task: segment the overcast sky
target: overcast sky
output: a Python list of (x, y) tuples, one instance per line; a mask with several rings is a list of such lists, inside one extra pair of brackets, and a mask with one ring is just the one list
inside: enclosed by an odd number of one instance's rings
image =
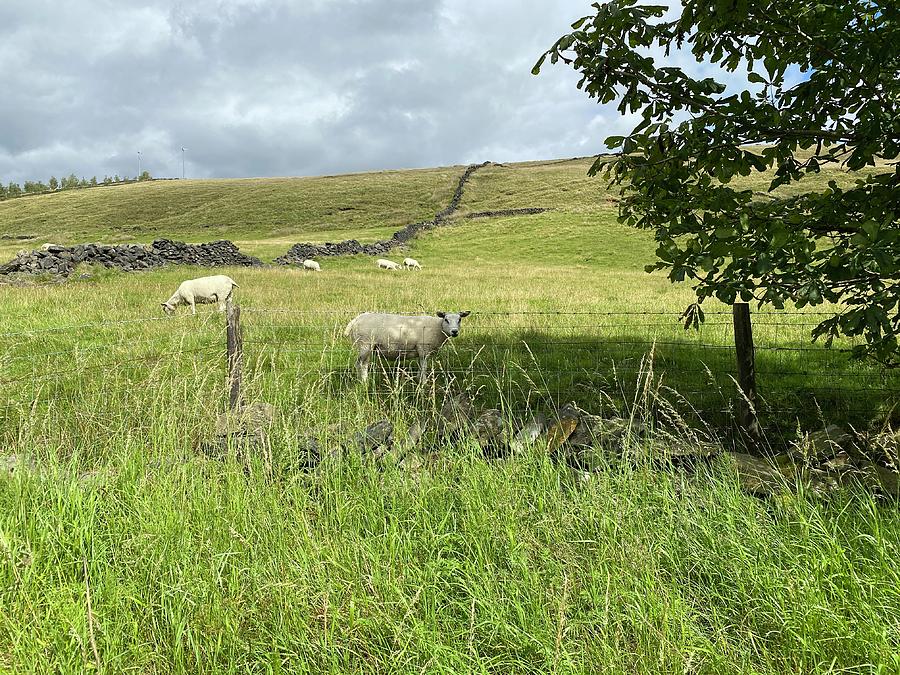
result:
[(0, 7), (0, 180), (21, 182), (74, 173), (79, 176), (136, 175), (140, 150), (143, 167), (156, 176), (181, 176), (181, 146), (186, 147), (187, 177), (228, 177), (331, 174), (365, 170), (581, 156), (604, 151), (603, 138), (629, 130), (635, 121), (620, 118), (612, 106), (600, 107), (575, 88), (576, 74), (564, 66), (548, 67), (536, 78), (529, 71), (536, 60), (576, 19), (591, 12), (590, 0), (183, 0), (2, 0)]

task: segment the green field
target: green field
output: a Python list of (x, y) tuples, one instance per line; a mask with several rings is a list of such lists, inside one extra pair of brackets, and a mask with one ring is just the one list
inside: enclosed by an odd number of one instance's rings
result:
[[(245, 340), (245, 398), (277, 407), (270, 450), (249, 460), (211, 457), (208, 447), (225, 400), (224, 320), (205, 306), (196, 317), (163, 318), (159, 306), (182, 280), (204, 272), (181, 267), (130, 275), (94, 268), (63, 283), (42, 280), (0, 286), (0, 456), (33, 462), (0, 483), (0, 549), (5, 583), (0, 591), (0, 669), (9, 672), (161, 672), (897, 672), (900, 668), (900, 593), (896, 571), (900, 526), (895, 506), (854, 488), (825, 500), (806, 493), (767, 503), (743, 494), (726, 457), (693, 472), (615, 461), (586, 480), (550, 459), (539, 443), (511, 459), (488, 461), (468, 439), (430, 449), (416, 471), (337, 452), (313, 470), (301, 470), (307, 437), (330, 449), (347, 433), (386, 417), (399, 436), (447, 393), (469, 390), (478, 407), (499, 406), (512, 420), (571, 401), (593, 412), (639, 418), (649, 411), (648, 397), (666, 401), (701, 431), (727, 440), (729, 407), (734, 398), (729, 307), (710, 307), (709, 323), (699, 334), (682, 331), (676, 317), (692, 297), (691, 288), (642, 271), (654, 254), (650, 236), (617, 224), (614, 196), (585, 174), (590, 160), (490, 166), (473, 175), (459, 213), (543, 206), (554, 211), (531, 216), (454, 221), (413, 241), (407, 254), (423, 262), (423, 272), (381, 273), (369, 257), (323, 259), (321, 275), (277, 267), (222, 270), (237, 280)], [(225, 237), (269, 261), (298, 241), (375, 240), (409, 222), (426, 219), (448, 203), (461, 168), (324, 178), (164, 182), (61, 193), (0, 203), (0, 232), (60, 243), (146, 241), (160, 236), (195, 242)], [(811, 313), (755, 315), (759, 347), (759, 365), (766, 426), (783, 441), (799, 423), (809, 430), (833, 420), (865, 423), (877, 415), (892, 378), (836, 352), (808, 351)], [(423, 392), (403, 373), (377, 372), (367, 388), (349, 374), (353, 356), (340, 331), (357, 312), (375, 309), (405, 312), (470, 309), (460, 337), (440, 355), (436, 386)], [(0, 252), (11, 256), (22, 242), (0, 239)]]
[[(312, 178), (160, 181), (68, 191), (0, 202), (0, 232), (9, 236), (30, 236), (36, 245), (47, 242), (68, 244), (92, 241), (107, 243), (148, 242), (158, 237), (197, 242), (231, 238), (249, 253), (273, 257), (285, 252), (290, 245), (300, 240), (323, 241), (328, 238), (377, 237), (390, 233), (409, 222), (428, 219), (449, 201), (461, 166), (438, 169), (401, 172), (395, 171)], [(0, 240), (0, 252), (8, 255), (24, 245), (20, 241)]]

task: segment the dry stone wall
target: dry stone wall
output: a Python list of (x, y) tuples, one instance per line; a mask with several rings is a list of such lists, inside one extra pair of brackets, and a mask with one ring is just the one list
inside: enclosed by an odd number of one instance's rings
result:
[(78, 264), (94, 264), (129, 272), (162, 267), (168, 265), (194, 265), (207, 267), (228, 266), (262, 266), (262, 261), (242, 253), (233, 242), (223, 240), (200, 244), (192, 244), (164, 239), (157, 239), (150, 246), (134, 244), (108, 245), (91, 243), (72, 246), (50, 245), (38, 250), (20, 253), (16, 258), (0, 267), (0, 275), (17, 274), (49, 274), (67, 276), (72, 273)]
[(526, 215), (531, 215), (544, 213), (550, 210), (546, 208), (532, 207), (530, 208), (509, 209), (501, 210), (494, 210), (471, 213), (464, 216), (468, 219), (472, 219), (498, 217), (504, 217)]
[[(243, 254), (231, 241), (223, 240), (200, 244), (191, 244), (165, 239), (157, 239), (150, 246), (134, 244), (110, 245), (91, 243), (72, 246), (50, 245), (38, 250), (24, 251), (11, 261), (0, 266), (0, 275), (21, 274), (48, 274), (66, 277), (81, 263), (99, 265), (128, 272), (161, 267), (167, 265), (194, 265), (206, 267), (231, 266), (263, 266), (259, 259)], [(396, 247), (406, 244), (422, 232), (441, 226), (458, 210), (466, 184), (473, 173), (492, 163), (470, 164), (459, 179), (450, 203), (431, 220), (417, 222), (407, 225), (396, 232), (388, 239), (363, 244), (354, 239), (323, 244), (297, 243), (275, 262), (284, 265), (298, 265), (310, 258), (361, 254), (372, 256), (384, 255)], [(536, 208), (471, 213), (466, 218), (478, 218), (542, 213), (548, 209)]]
[(324, 257), (361, 254), (373, 256), (386, 254), (395, 247), (405, 244), (422, 232), (440, 226), (454, 214), (459, 206), (465, 186), (474, 172), (492, 163), (491, 162), (469, 165), (461, 176), (450, 202), (447, 207), (435, 215), (434, 219), (410, 224), (394, 233), (391, 238), (362, 245), (358, 240), (347, 240), (335, 243), (329, 242), (324, 244), (302, 243), (295, 244), (286, 254), (276, 259), (276, 263), (284, 265), (300, 265), (304, 260), (319, 257)]

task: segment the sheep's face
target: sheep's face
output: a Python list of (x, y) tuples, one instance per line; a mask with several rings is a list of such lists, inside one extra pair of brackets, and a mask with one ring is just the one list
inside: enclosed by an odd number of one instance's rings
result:
[(160, 303), (163, 309), (165, 314), (169, 316), (173, 315), (175, 312), (175, 307), (169, 303)]
[(459, 334), (461, 319), (469, 315), (470, 311), (465, 311), (463, 312), (455, 313), (437, 312), (437, 316), (443, 320), (441, 327), (442, 332), (449, 337), (455, 337)]

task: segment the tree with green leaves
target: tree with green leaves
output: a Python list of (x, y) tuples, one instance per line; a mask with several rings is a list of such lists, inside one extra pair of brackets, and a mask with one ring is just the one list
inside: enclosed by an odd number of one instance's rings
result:
[[(789, 301), (800, 307), (834, 302), (837, 310), (813, 331), (813, 337), (862, 336), (866, 344), (856, 350), (892, 366), (900, 365), (900, 164), (900, 7), (895, 0), (682, 0), (680, 15), (670, 18), (665, 7), (643, 4), (635, 0), (594, 3), (595, 14), (582, 18), (533, 67), (536, 75), (546, 59), (571, 65), (580, 75), (579, 88), (601, 103), (617, 102), (621, 114), (637, 113), (640, 121), (627, 136), (607, 138), (607, 146), (622, 150), (612, 161), (600, 157), (591, 168), (621, 188), (620, 221), (655, 232), (658, 259), (647, 271), (666, 270), (672, 281), (691, 280), (699, 300), (688, 312), (688, 324), (702, 319), (699, 303), (712, 296), (728, 304), (740, 299), (782, 308)], [(689, 49), (693, 56), (730, 72), (747, 69), (747, 89), (732, 92), (712, 77), (697, 78), (652, 56), (668, 57), (674, 49)], [(767, 193), (732, 186), (732, 178), (766, 171)], [(830, 165), (848, 170), (852, 182), (809, 178)]]
[(49, 180), (49, 187), (52, 191), (56, 191), (59, 187), (59, 182), (55, 176), (51, 176)]
[(48, 187), (40, 181), (24, 181), (24, 192), (27, 194), (39, 194), (47, 191)]

